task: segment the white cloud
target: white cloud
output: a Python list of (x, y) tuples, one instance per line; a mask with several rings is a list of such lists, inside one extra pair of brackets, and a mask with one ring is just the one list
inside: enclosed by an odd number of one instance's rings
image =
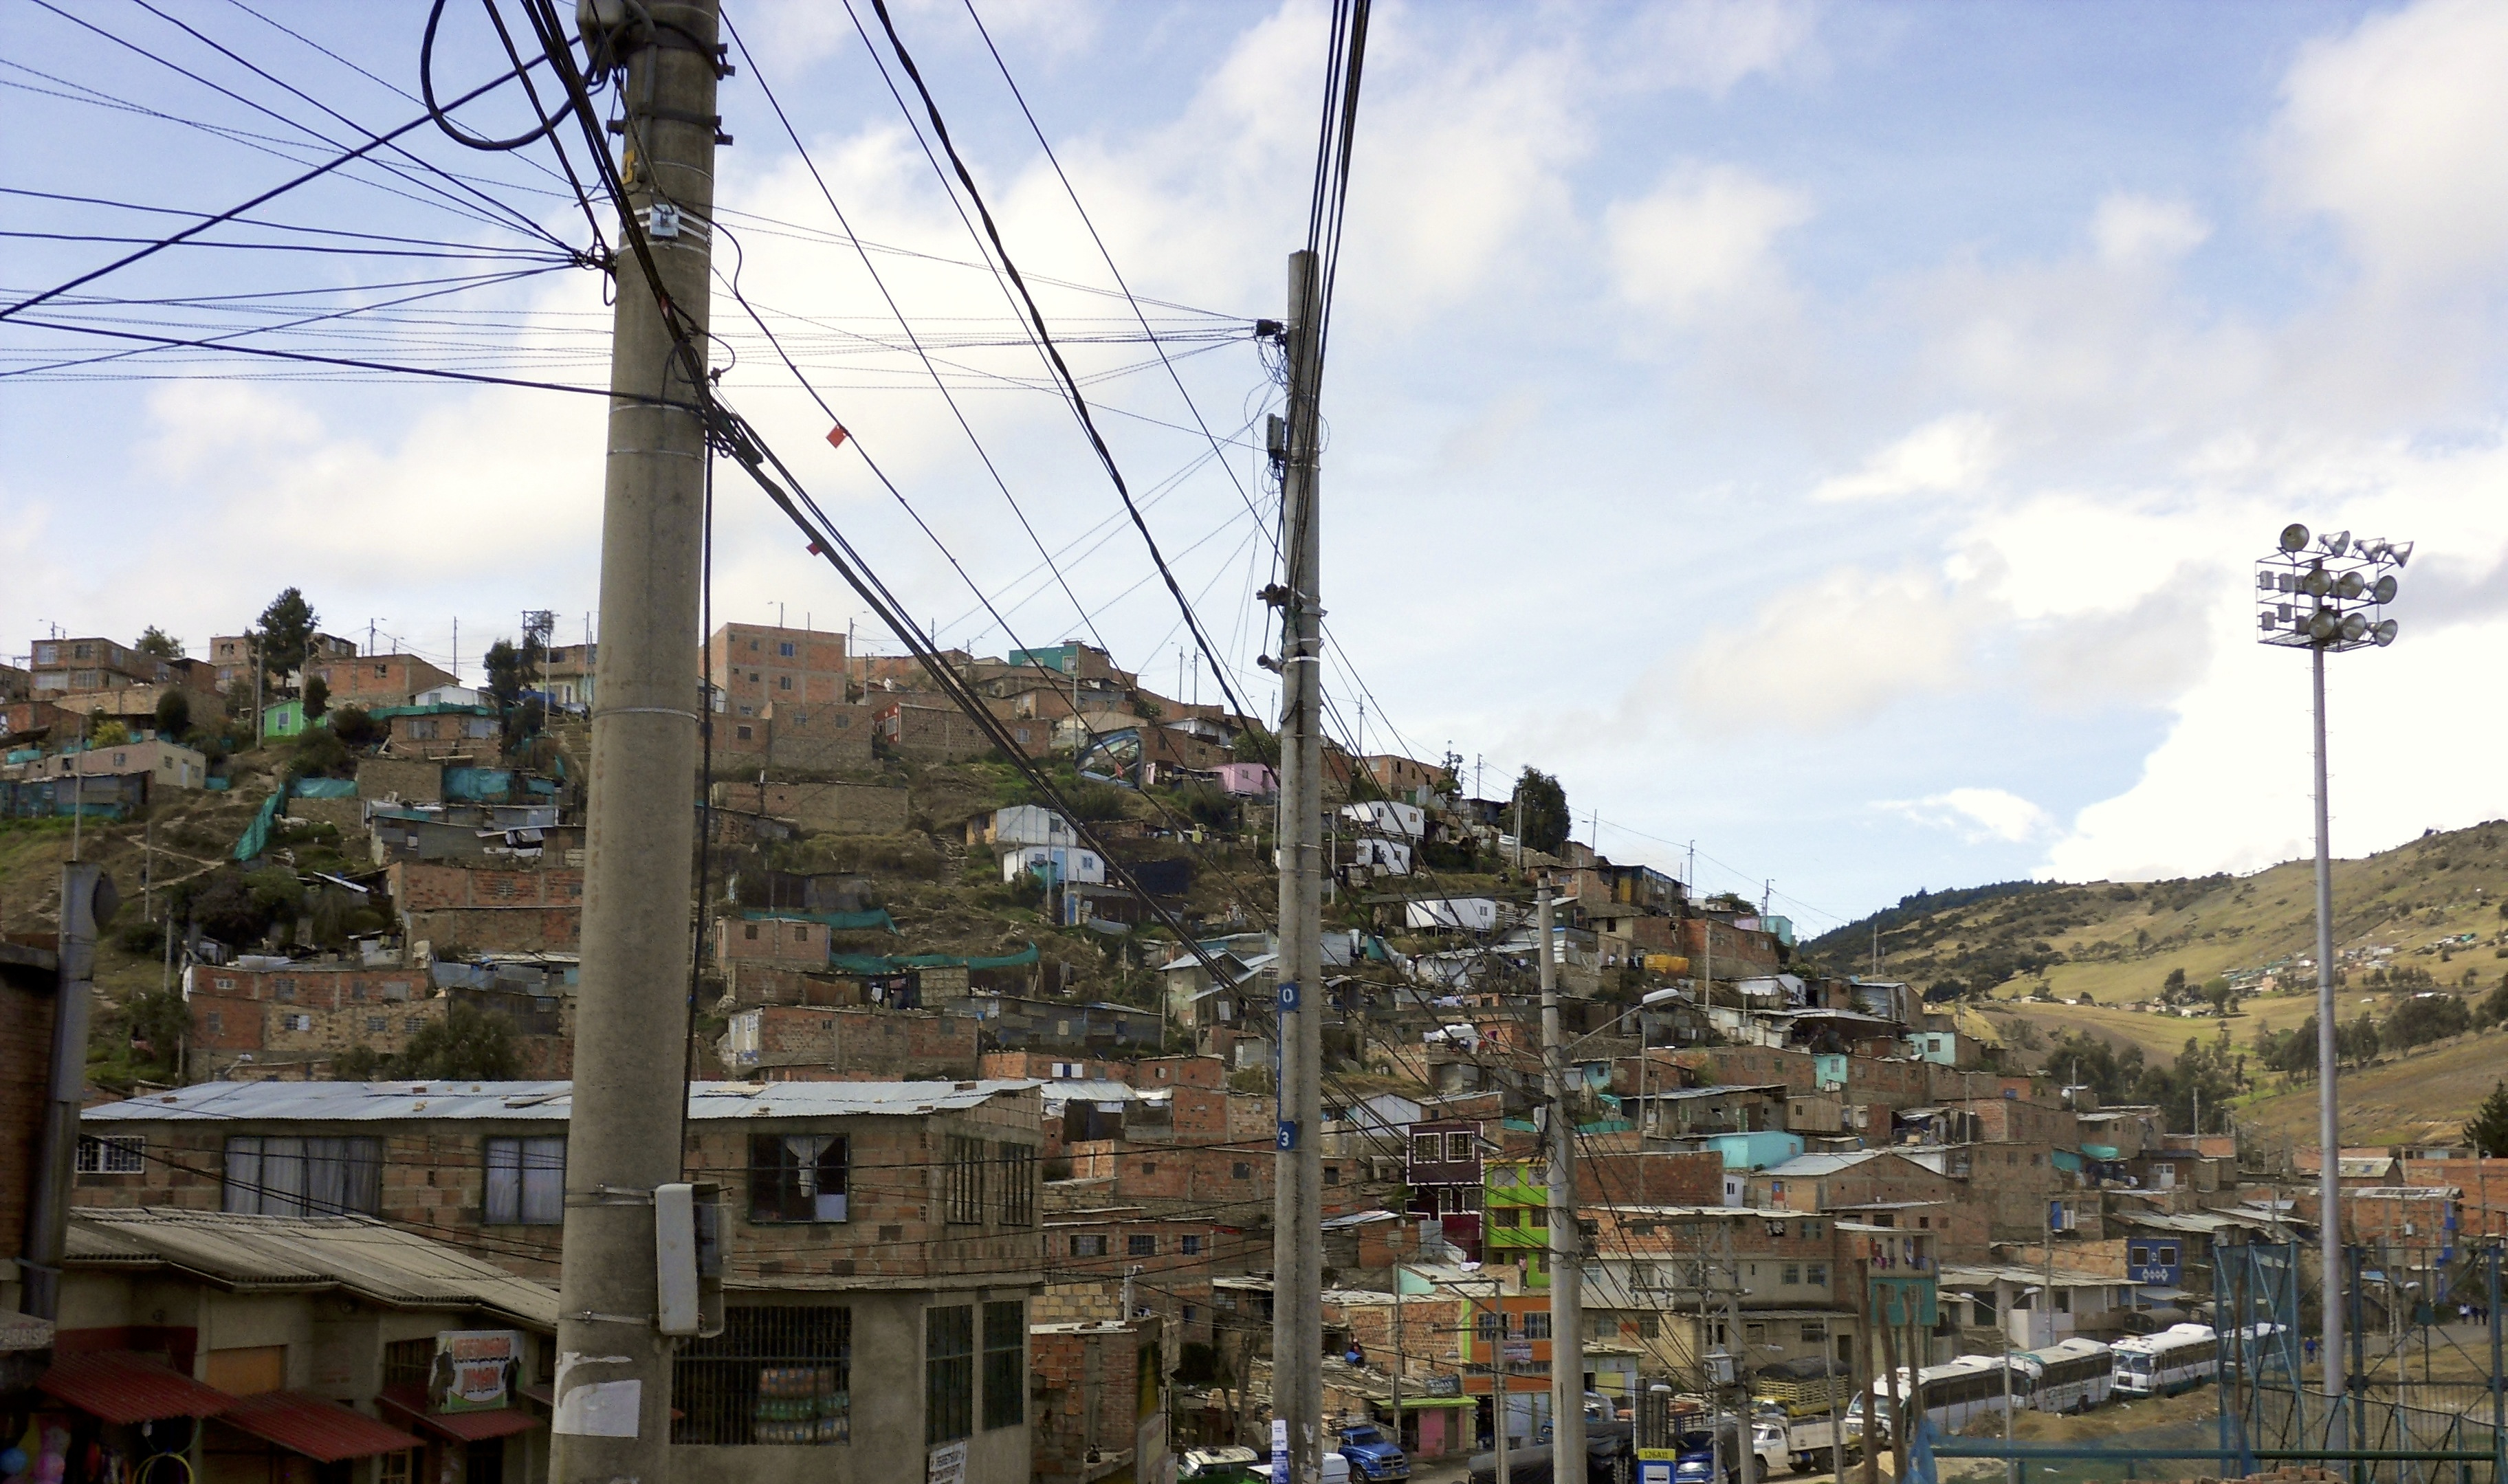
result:
[(1744, 732), (1773, 727), (1817, 731), (1869, 718), (1896, 701), (1953, 689), (1969, 678), (1974, 599), (1932, 574), (1916, 570), (1873, 574), (1850, 567), (1771, 595), (1746, 628), (1710, 631), (1678, 666), (1679, 712), (1701, 731)]
[(1973, 845), (1994, 842), (2021, 845), (2049, 834), (2055, 826), (2052, 817), (2035, 803), (2004, 789), (1989, 787), (1960, 787), (1912, 801), (1879, 801), (1873, 806), (1929, 826), (1952, 830)]
[(1918, 494), (1963, 494), (1976, 491), (2000, 462), (1995, 421), (1980, 413), (1961, 413), (1940, 417), (1918, 428), (1870, 456), (1858, 472), (1826, 480), (1813, 490), (1814, 500), (1832, 501), (1883, 498)]
[(2210, 235), (2210, 226), (2190, 203), (2118, 192), (2101, 200), (2092, 221), (2092, 235), (2101, 260), (2115, 266), (2179, 258), (2202, 243)]
[(2489, 0), (2424, 0), (2402, 10), (2375, 12), (2347, 33), (2308, 45), (2284, 80), (2284, 108), (2269, 141), (2268, 158), (2286, 202), (2333, 217), (2375, 284), (2410, 291), (2448, 287), (2468, 276), (2495, 282), (2508, 242), (2508, 9)]
[(1787, 291), (1784, 275), (1771, 251), (1777, 235), (1813, 216), (1809, 198), (1736, 165), (1684, 163), (1669, 171), (1646, 197), (1613, 202), (1604, 216), (1611, 261), (1620, 297), (1680, 325), (1749, 313), (1782, 303)]
[(1654, 87), (1689, 88), (1719, 96), (1752, 76), (1781, 75), (1816, 58), (1816, 14), (1810, 6), (1787, 0), (1681, 0), (1641, 7), (1624, 45), (1610, 48), (1605, 57), (1627, 67), (1631, 81)]

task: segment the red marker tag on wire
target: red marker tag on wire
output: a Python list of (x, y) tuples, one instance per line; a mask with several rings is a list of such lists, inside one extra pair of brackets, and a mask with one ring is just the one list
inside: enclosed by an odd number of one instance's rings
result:
[(846, 429), (840, 424), (835, 424), (826, 436), (827, 440), (832, 448), (840, 448), (849, 435)]

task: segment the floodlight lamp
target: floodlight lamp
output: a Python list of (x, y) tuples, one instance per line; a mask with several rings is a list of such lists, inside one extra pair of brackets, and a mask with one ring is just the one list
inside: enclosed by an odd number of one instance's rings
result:
[(2366, 589), (2366, 580), (2357, 570), (2342, 573), (2335, 586), (2336, 596), (2346, 600), (2359, 597)]
[(2414, 542), (2390, 543), (2384, 556), (2399, 568), (2405, 565), (2413, 552), (2415, 543)]
[(2310, 539), (2310, 533), (2305, 525), (2294, 523), (2284, 527), (2280, 535), (2278, 545), (2283, 552), (2295, 554), (2305, 549)]
[(2344, 642), (2358, 642), (2367, 635), (2370, 626), (2369, 621), (2364, 614), (2354, 612), (2343, 617), (2341, 623), (2341, 634)]
[(2329, 609), (2319, 608), (2308, 620), (2307, 633), (2311, 640), (2321, 643), (2332, 640), (2340, 632), (2341, 624), (2339, 616)]
[(2272, 591), (2275, 586), (2275, 574), (2269, 571), (2259, 570), (2257, 574), (2257, 586), (2260, 591)]
[(2349, 532), (2345, 530), (2323, 537), (2320, 543), (2328, 554), (2334, 556), (2342, 556), (2349, 546), (2350, 538)]
[(2332, 590), (2333, 580), (2319, 567), (2308, 572), (2301, 582), (2300, 588), (2312, 597), (2323, 597)]
[(2381, 605), (2393, 601), (2399, 589), (2398, 581), (2393, 575), (2389, 574), (2379, 578), (2369, 591), (2373, 601)]
[(2399, 626), (2396, 620), (2388, 619), (2378, 624), (2372, 632), (2373, 642), (2379, 647), (2386, 647), (2396, 640)]

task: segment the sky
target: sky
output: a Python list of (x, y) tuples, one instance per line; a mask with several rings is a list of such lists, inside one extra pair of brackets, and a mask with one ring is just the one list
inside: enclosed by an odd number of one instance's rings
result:
[[(1525, 765), (1563, 779), (1581, 840), (1772, 904), (1813, 933), (1918, 890), (2031, 876), (2121, 880), (2262, 868), (2310, 848), (2307, 661), (2256, 643), (2249, 566), (2286, 522), (2414, 542), (2392, 646), (2329, 661), (2334, 848), (2350, 855), (2507, 814), (2508, 471), (2508, 9), (2481, 3), (2142, 5), (1386, 4), (1374, 8), (1324, 395), (1323, 517), (1333, 727), (1346, 744), (1461, 760), (1466, 784), (1498, 798)], [(592, 233), (548, 146), (482, 154), (424, 126), (224, 228), (87, 283), (0, 328), (0, 659), (52, 632), (130, 638), (153, 623), (204, 649), (299, 585), (334, 633), (476, 669), (526, 609), (556, 610), (562, 639), (598, 630), (599, 399), (105, 339), (98, 328), (597, 387), (608, 360), (604, 277), (563, 256)], [(1086, 637), (1161, 688), (1222, 699), (1067, 404), (1052, 389), (869, 10), (815, 1), (729, 7), (740, 45), (721, 93), (713, 348), (722, 386), (933, 633), (981, 653)], [(904, 0), (896, 22), (1240, 701), (1273, 710), (1261, 606), (1277, 498), (1259, 449), (1279, 393), (1250, 322), (1283, 312), (1286, 254), (1304, 240), (1327, 29), (1320, 5)], [(350, 142), (413, 122), (425, 7), (116, 0), (71, 11), (19, 2), (0, 42), (0, 121), (42, 147), (13, 155), (10, 304), (280, 185)], [(712, 617), (846, 628), (860, 604), (728, 465), (718, 477)], [(434, 59), (441, 96), (478, 88), (504, 65), (479, 13), (450, 7)], [(455, 114), (489, 133), (523, 127), (510, 87)]]

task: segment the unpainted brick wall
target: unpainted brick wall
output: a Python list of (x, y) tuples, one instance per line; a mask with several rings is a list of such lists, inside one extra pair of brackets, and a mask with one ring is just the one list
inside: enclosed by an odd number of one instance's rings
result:
[(35, 1182), (37, 1147), (40, 1141), (49, 1070), (54, 999), (51, 995), (0, 983), (0, 1252), (22, 1252), (28, 1194)]

